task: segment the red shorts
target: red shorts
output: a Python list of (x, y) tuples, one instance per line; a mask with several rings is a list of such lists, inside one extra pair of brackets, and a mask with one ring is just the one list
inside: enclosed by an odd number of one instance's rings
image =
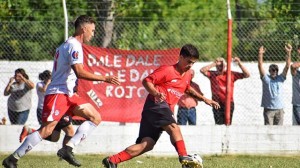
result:
[(77, 95), (74, 95), (70, 97), (68, 95), (64, 94), (49, 94), (51, 95), (46, 95), (44, 101), (44, 105), (42, 115), (42, 122), (55, 121), (59, 121), (64, 114), (66, 114), (70, 116), (73, 116), (72, 110), (76, 107), (80, 105), (88, 103), (87, 101)]

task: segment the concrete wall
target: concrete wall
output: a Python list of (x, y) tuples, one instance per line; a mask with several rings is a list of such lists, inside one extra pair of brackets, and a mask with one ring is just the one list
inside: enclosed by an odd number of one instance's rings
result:
[[(298, 126), (232, 126), (228, 127), (224, 126), (218, 126), (201, 125), (197, 126), (180, 126), (185, 140), (186, 146), (189, 153), (197, 153), (202, 155), (225, 154), (265, 154), (282, 155), (299, 154), (300, 148), (300, 132)], [(106, 154), (119, 152), (135, 142), (138, 134), (139, 124), (130, 124), (125, 126), (113, 125), (108, 125), (104, 123), (97, 127), (97, 129), (84, 141), (76, 148), (75, 153), (85, 153)], [(17, 149), (20, 144), (18, 141), (19, 133), (21, 132), (22, 126), (0, 126), (0, 153), (10, 153)], [(176, 155), (175, 149), (171, 144), (169, 140), (169, 136), (164, 132), (158, 142), (153, 151), (146, 153), (152, 155)], [(61, 146), (62, 137), (58, 143), (52, 143), (44, 141), (36, 146), (31, 153), (36, 153), (55, 154)]]

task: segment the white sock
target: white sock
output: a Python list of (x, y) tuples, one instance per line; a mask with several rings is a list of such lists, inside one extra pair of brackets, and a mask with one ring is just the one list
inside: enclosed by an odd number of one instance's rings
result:
[(71, 147), (74, 148), (76, 146), (88, 136), (88, 135), (98, 126), (93, 123), (94, 122), (88, 121), (83, 122), (81, 125), (80, 125), (76, 131), (75, 135), (74, 135), (66, 145)]
[(28, 152), (35, 146), (42, 141), (42, 139), (38, 131), (35, 131), (35, 132), (27, 136), (27, 137), (20, 147), (13, 153), (13, 155), (16, 159), (20, 159), (22, 157)]

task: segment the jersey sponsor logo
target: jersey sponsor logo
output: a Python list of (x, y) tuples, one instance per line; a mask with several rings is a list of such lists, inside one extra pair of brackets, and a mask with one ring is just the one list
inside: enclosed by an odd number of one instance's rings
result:
[(78, 59), (79, 52), (77, 51), (73, 51), (72, 56), (73, 59)]
[(170, 83), (175, 83), (179, 80), (176, 79), (174, 79), (170, 81), (172, 82)]
[(168, 92), (174, 95), (179, 98), (184, 94), (176, 90), (172, 89), (167, 89)]

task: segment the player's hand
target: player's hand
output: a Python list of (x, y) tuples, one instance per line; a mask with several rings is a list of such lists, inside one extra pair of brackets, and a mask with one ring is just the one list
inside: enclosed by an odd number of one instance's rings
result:
[(105, 82), (117, 85), (120, 85), (119, 79), (115, 76), (105, 76), (105, 81), (104, 79)]
[(204, 102), (209, 105), (216, 109), (219, 109), (220, 107), (219, 103), (209, 99), (206, 99)]
[(161, 102), (167, 99), (166, 98), (166, 97), (164, 93), (162, 93), (158, 92), (155, 96), (154, 94), (154, 98), (156, 103)]

